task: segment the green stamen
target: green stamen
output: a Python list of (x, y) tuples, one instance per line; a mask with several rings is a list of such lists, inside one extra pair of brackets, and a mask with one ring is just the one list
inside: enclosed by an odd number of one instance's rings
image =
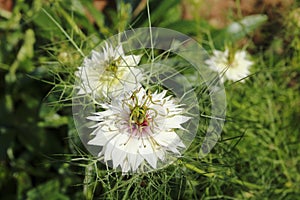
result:
[(147, 112), (147, 108), (144, 106), (140, 107), (142, 106), (135, 106), (131, 111), (131, 119), (134, 123), (138, 125), (142, 125), (147, 119), (146, 112)]
[(114, 61), (110, 63), (106, 69), (106, 71), (112, 72), (115, 73), (117, 72), (117, 67), (118, 69), (116, 62), (117, 61)]
[(118, 65), (120, 64), (120, 59), (122, 58), (118, 58), (118, 59), (110, 61), (109, 63), (108, 61), (108, 65), (105, 70), (109, 72), (111, 72), (115, 74), (116, 73), (118, 69)]

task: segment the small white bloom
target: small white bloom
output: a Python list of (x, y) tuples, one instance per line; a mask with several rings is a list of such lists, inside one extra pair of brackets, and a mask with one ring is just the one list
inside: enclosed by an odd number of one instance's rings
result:
[(184, 131), (186, 130), (181, 126), (191, 118), (182, 115), (184, 109), (179, 105), (175, 103), (174, 99), (170, 96), (165, 97), (167, 92), (166, 90), (160, 93), (156, 92), (152, 94), (148, 93), (144, 88), (141, 87), (130, 94), (126, 94), (119, 98), (113, 99), (111, 104), (101, 104), (104, 111), (98, 112), (87, 119), (98, 122), (90, 128), (96, 128), (92, 133), (95, 137), (87, 143), (91, 145), (101, 146), (102, 148), (97, 156), (105, 162), (112, 162), (112, 168), (121, 168), (123, 173), (141, 171), (148, 169), (154, 169), (158, 168), (158, 161), (165, 162), (170, 162), (172, 156), (180, 156), (180, 149), (185, 149), (185, 146), (175, 131), (181, 130)]
[(219, 73), (221, 78), (221, 81), (224, 82), (225, 80), (229, 80), (236, 81), (241, 80), (241, 82), (244, 82), (243, 78), (247, 77), (250, 73), (249, 69), (253, 64), (253, 62), (247, 59), (247, 52), (243, 50), (239, 51), (236, 51), (233, 55), (227, 48), (224, 52), (216, 50), (213, 51), (213, 56), (209, 59), (204, 62), (213, 70)]
[(78, 93), (80, 95), (85, 94), (89, 94), (95, 99), (104, 97), (105, 98), (109, 97), (111, 98), (116, 96), (120, 94), (126, 90), (136, 89), (140, 82), (142, 78), (142, 70), (135, 68), (140, 61), (142, 55), (130, 55), (126, 56), (121, 45), (117, 46), (115, 49), (111, 46), (106, 43), (106, 47), (102, 49), (102, 52), (92, 51), (90, 57), (85, 58), (82, 65), (77, 69), (79, 69), (75, 74), (80, 80), (80, 87)]

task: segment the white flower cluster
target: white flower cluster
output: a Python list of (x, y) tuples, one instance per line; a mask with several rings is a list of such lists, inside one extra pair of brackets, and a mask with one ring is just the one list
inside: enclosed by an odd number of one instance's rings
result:
[(92, 114), (86, 118), (96, 123), (90, 128), (95, 128), (90, 135), (94, 137), (87, 144), (92, 145), (99, 146), (99, 152), (97, 158), (106, 163), (112, 163), (112, 167), (116, 169), (120, 168), (123, 173), (142, 171), (145, 169), (157, 169), (159, 160), (163, 163), (168, 160), (167, 156), (171, 155), (180, 156), (180, 151), (187, 148), (177, 133), (178, 130), (186, 130), (181, 126), (191, 118), (183, 116), (184, 110), (172, 97), (167, 95), (168, 90), (157, 91), (151, 92), (145, 89), (142, 83), (143, 77), (143, 70), (139, 69), (138, 65), (141, 59), (142, 55), (125, 55), (121, 45), (115, 48), (107, 44), (100, 52), (92, 51), (91, 56), (85, 59), (76, 74), (80, 82), (79, 95), (89, 95), (101, 108), (101, 110)]
[(205, 62), (208, 66), (210, 68), (214, 71), (218, 72), (220, 75), (221, 81), (223, 82), (226, 80), (239, 81), (244, 82), (245, 78), (250, 74), (249, 68), (255, 63), (247, 59), (248, 55), (246, 51), (242, 50), (234, 52), (230, 51), (227, 47), (224, 52), (216, 50), (213, 51), (213, 54), (211, 58), (205, 61)]
[(140, 62), (141, 56), (137, 56), (133, 55), (125, 56), (123, 49), (120, 45), (114, 49), (114, 48), (106, 43), (106, 47), (102, 49), (102, 52), (92, 51), (91, 56), (84, 59), (83, 64), (79, 68), (75, 75), (79, 78), (81, 83), (80, 88), (78, 94), (89, 94), (94, 99), (112, 98), (116, 97), (122, 93), (126, 89), (130, 90), (135, 89), (136, 85), (141, 81), (142, 77), (142, 71), (136, 68), (135, 68), (138, 64)]

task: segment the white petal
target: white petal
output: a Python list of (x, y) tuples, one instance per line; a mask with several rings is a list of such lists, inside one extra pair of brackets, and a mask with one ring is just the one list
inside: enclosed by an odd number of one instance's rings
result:
[(157, 155), (155, 154), (151, 144), (147, 139), (144, 139), (143, 142), (142, 146), (139, 148), (139, 152), (144, 159), (155, 169), (157, 165)]
[(161, 145), (162, 146), (166, 147), (173, 146), (184, 146), (184, 145), (178, 135), (174, 132), (162, 132), (160, 133), (153, 136), (153, 137), (157, 143)]
[(162, 100), (165, 96), (167, 92), (167, 90), (163, 90), (161, 93), (154, 95), (153, 96), (153, 101), (160, 100)]
[(123, 57), (124, 53), (122, 45), (118, 45), (116, 48), (114, 57), (116, 58)]
[(117, 131), (111, 132), (101, 132), (99, 131), (97, 135), (91, 140), (87, 143), (90, 145), (102, 146), (107, 145), (105, 144), (119, 133)]
[(115, 147), (112, 152), (112, 158), (113, 164), (113, 168), (117, 168), (118, 165), (121, 165), (122, 166), (126, 157), (126, 152), (123, 144), (119, 145), (115, 146)]
[(165, 152), (161, 149), (160, 149), (155, 152), (158, 158), (162, 161), (165, 159)]
[(132, 169), (132, 171), (136, 171), (139, 166), (142, 162), (144, 160), (138, 152), (138, 151), (141, 141), (140, 139), (133, 137), (127, 142), (126, 149), (128, 161)]
[(130, 165), (127, 159), (125, 160), (124, 161), (121, 165), (122, 173), (124, 174), (128, 173), (130, 169)]
[(136, 171), (140, 165), (143, 161), (144, 159), (138, 154), (128, 154), (128, 162), (129, 162), (132, 169), (132, 171)]
[(184, 131), (184, 128), (180, 125), (186, 122), (190, 119), (192, 118), (181, 115), (176, 115), (172, 117), (168, 117), (165, 119), (165, 123), (164, 125), (167, 129), (171, 128), (169, 129), (176, 128), (183, 129)]
[(114, 144), (111, 143), (111, 141), (109, 142), (103, 147), (104, 149), (103, 148), (104, 154), (104, 161), (108, 161), (112, 159), (112, 158), (111, 154), (114, 147)]
[(120, 66), (126, 67), (131, 66), (137, 66), (140, 61), (142, 56), (140, 55), (130, 55), (128, 56), (122, 56), (122, 59), (120, 63)]

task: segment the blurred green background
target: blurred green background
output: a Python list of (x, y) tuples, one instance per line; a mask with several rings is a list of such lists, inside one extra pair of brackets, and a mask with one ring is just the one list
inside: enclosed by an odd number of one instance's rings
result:
[[(239, 83), (225, 83), (228, 101), (227, 120), (219, 143), (209, 157), (202, 160), (181, 160), (178, 166), (171, 166), (164, 171), (141, 176), (125, 177), (109, 174), (102, 170), (103, 177), (94, 177), (90, 164), (85, 159), (74, 162), (73, 158), (80, 158), (85, 151), (81, 144), (74, 127), (71, 109), (71, 101), (73, 73), (91, 49), (108, 37), (127, 29), (148, 26), (147, 1), (141, 0), (106, 0), (99, 1), (71, 0), (0, 0), (0, 199), (123, 199), (179, 199), (300, 199), (300, 66), (300, 14), (299, 1), (255, 0), (217, 1), (191, 0), (149, 1), (152, 25), (173, 29), (194, 37), (209, 52), (215, 49), (223, 50), (226, 44), (235, 44), (240, 48), (246, 47), (251, 54), (255, 63), (251, 75), (245, 84)], [(238, 29), (232, 32), (230, 28), (234, 23), (238, 23)], [(169, 170), (178, 172), (177, 174), (166, 172)]]

